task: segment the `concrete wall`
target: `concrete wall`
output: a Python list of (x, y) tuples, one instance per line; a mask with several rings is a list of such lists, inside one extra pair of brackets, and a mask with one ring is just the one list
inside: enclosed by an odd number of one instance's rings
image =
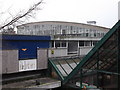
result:
[(50, 48), (48, 51), (48, 57), (54, 57), (67, 56), (67, 48)]
[(77, 54), (81, 55), (85, 55), (89, 53), (88, 52), (94, 47), (80, 47), (79, 49), (79, 53)]
[(18, 72), (19, 71), (19, 67), (18, 56), (18, 50), (3, 50), (1, 51), (0, 49), (0, 53), (2, 53), (0, 56), (1, 58), (2, 56), (2, 73), (11, 73)]
[(44, 49), (40, 48), (37, 50), (37, 69), (47, 69), (48, 65), (48, 49)]

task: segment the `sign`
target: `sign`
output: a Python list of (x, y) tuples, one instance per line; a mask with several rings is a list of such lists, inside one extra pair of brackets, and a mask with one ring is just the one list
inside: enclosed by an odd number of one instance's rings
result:
[(30, 59), (28, 60), (19, 60), (19, 71), (23, 71), (36, 70), (37, 68), (37, 63), (36, 65), (37, 61), (36, 59)]
[(54, 50), (51, 50), (51, 54), (54, 54)]
[(28, 49), (24, 48), (21, 50), (25, 51)]

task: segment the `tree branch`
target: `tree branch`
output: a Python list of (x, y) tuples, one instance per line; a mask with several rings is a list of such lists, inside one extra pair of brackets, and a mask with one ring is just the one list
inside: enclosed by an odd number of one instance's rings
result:
[(39, 5), (44, 1), (43, 0), (39, 1), (39, 2), (35, 4), (24, 13), (23, 14), (17, 13), (20, 15), (17, 15), (10, 21), (4, 25), (0, 27), (0, 30), (4, 29), (4, 28), (14, 24), (14, 23), (18, 21), (22, 18), (24, 17), (31, 16), (30, 14), (37, 9)]

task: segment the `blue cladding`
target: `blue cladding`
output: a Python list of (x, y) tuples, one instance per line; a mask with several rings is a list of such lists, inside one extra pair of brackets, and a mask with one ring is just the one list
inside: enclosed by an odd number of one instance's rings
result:
[(49, 37), (51, 36), (36, 36), (22, 35), (3, 35), (2, 38), (3, 36), (2, 41), (2, 49), (15, 49), (19, 50), (19, 59), (26, 59), (33, 58), (37, 58), (37, 49), (40, 48), (49, 48), (49, 43), (51, 38)]
[[(49, 48), (49, 42), (43, 41), (25, 41), (21, 42), (21, 41), (18, 43), (24, 43), (20, 46), (18, 47), (20, 47), (20, 51), (19, 56), (21, 58), (26, 58), (26, 56), (29, 58), (36, 58), (37, 56), (37, 48)], [(26, 51), (21, 50), (23, 49), (26, 49)]]
[(40, 36), (26, 35), (2, 35), (2, 37), (0, 35), (0, 40), (1, 38), (4, 40), (50, 40), (50, 36)]

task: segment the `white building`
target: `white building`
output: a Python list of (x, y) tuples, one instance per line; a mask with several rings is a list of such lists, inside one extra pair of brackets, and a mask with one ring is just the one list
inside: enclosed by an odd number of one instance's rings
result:
[(24, 24), (17, 27), (18, 28), (18, 32), (17, 32), (18, 34), (31, 35), (50, 35), (51, 37), (51, 46), (49, 47), (56, 49), (54, 48), (61, 49), (67, 49), (65, 50), (67, 54), (63, 54), (65, 55), (72, 54), (76, 54), (83, 55), (87, 53), (103, 36), (108, 32), (109, 28), (102, 27), (94, 25), (85, 24), (81, 23), (69, 22), (53, 21), (44, 21), (42, 22), (37, 22)]

